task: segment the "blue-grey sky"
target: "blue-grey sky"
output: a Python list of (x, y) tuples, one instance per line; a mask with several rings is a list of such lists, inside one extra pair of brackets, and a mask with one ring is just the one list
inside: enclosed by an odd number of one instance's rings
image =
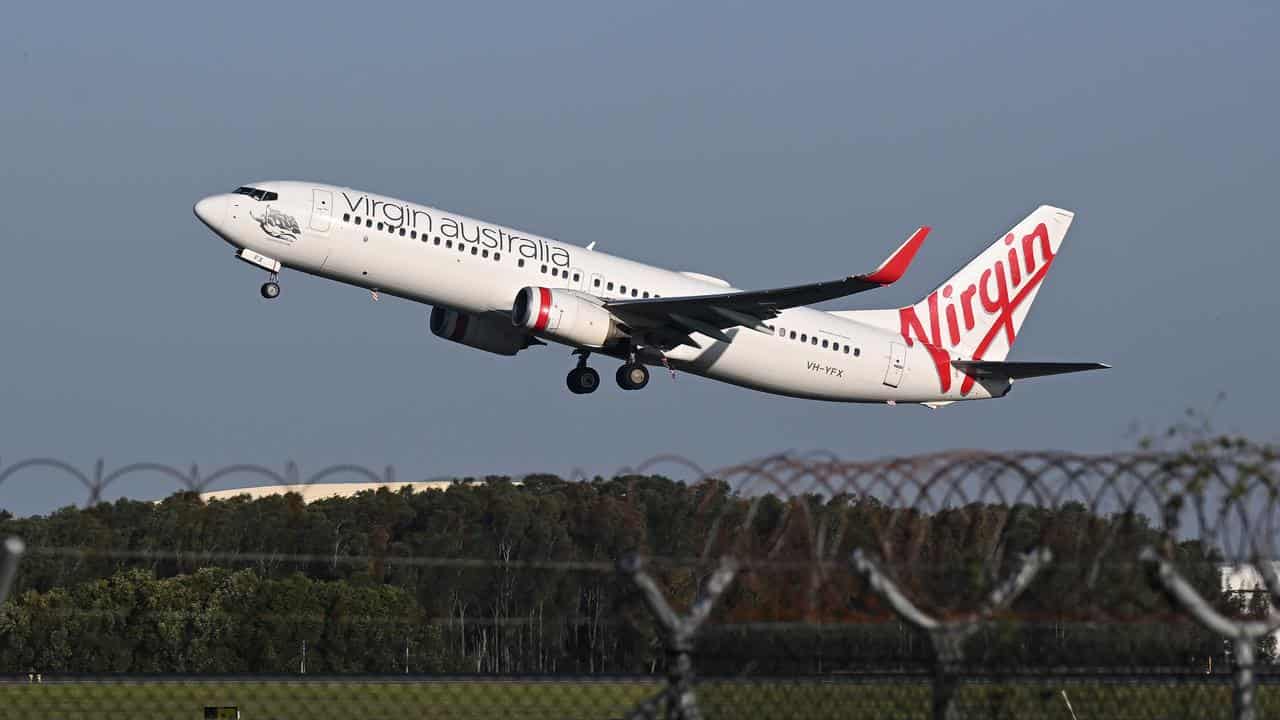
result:
[[(670, 451), (712, 466), (786, 449), (826, 449), (857, 458), (965, 447), (1105, 450), (1132, 447), (1131, 424), (1155, 429), (1226, 392), (1214, 415), (1219, 428), (1273, 439), (1278, 358), (1275, 225), (1280, 21), (1272, 3), (830, 5), (586, 2), (434, 5), (17, 4), (0, 27), (0, 190), (2, 194), (0, 461), (51, 454), (85, 466), (145, 459), (209, 467), (232, 462), (397, 465), (401, 477), (612, 469)], [(1114, 371), (1021, 383), (1007, 399), (928, 409), (826, 404), (762, 395), (690, 376), (656, 374), (646, 391), (573, 396), (564, 389), (568, 350), (549, 346), (506, 359), (445, 342), (428, 333), (428, 308), (287, 271), (281, 300), (260, 299), (261, 273), (243, 264), (190, 213), (195, 199), (257, 179), (312, 179), (390, 194), (671, 268), (712, 272), (745, 289), (818, 280), (871, 268), (920, 223), (936, 229), (899, 285), (830, 307), (892, 307), (912, 302), (1041, 202), (1075, 209), (1077, 219), (1013, 352), (1015, 360), (1107, 360)], [(0, 507), (29, 511), (84, 499), (71, 483), (26, 476), (0, 487)], [(164, 494), (145, 483), (124, 492)]]

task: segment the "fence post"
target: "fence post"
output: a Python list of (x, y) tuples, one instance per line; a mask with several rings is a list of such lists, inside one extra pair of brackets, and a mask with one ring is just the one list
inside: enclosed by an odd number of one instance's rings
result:
[(723, 558), (690, 608), (689, 613), (682, 617), (673, 610), (654, 579), (644, 570), (644, 559), (635, 554), (624, 557), (618, 564), (619, 572), (629, 577), (640, 590), (646, 606), (657, 623), (661, 640), (668, 655), (667, 672), (668, 680), (667, 687), (653, 697), (645, 700), (626, 717), (630, 719), (657, 719), (660, 707), (665, 703), (669, 720), (700, 720), (693, 680), (692, 654), (696, 636), (718, 600), (731, 583), (737, 571), (737, 562), (730, 558)]
[(1140, 558), (1154, 567), (1156, 579), (1163, 588), (1185, 612), (1210, 631), (1232, 642), (1233, 654), (1233, 717), (1237, 720), (1256, 720), (1256, 678), (1254, 674), (1257, 641), (1280, 628), (1280, 616), (1273, 607), (1280, 598), (1280, 582), (1270, 562), (1255, 557), (1253, 563), (1263, 580), (1273, 605), (1266, 620), (1240, 620), (1228, 618), (1217, 611), (1166, 558), (1161, 557), (1153, 547), (1147, 546), (1141, 551)]
[(19, 537), (8, 537), (0, 545), (0, 605), (6, 600), (11, 590), (19, 562), (26, 549), (25, 543)]
[(957, 720), (962, 716), (954, 703), (963, 656), (963, 643), (997, 612), (1006, 608), (1028, 587), (1035, 577), (1053, 558), (1048, 548), (1037, 548), (1023, 555), (1018, 569), (990, 593), (977, 612), (963, 619), (944, 621), (929, 616), (914, 605), (888, 575), (861, 549), (855, 550), (851, 558), (852, 567), (869, 585), (871, 589), (886, 600), (898, 616), (910, 625), (928, 634), (934, 651), (935, 661), (932, 688), (932, 717), (936, 720)]

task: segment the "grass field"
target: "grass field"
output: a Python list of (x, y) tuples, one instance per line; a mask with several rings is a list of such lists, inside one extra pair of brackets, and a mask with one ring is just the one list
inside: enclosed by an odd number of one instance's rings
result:
[[(661, 686), (644, 680), (507, 681), (482, 679), (467, 680), (361, 681), (106, 681), (0, 685), (0, 718), (131, 719), (200, 719), (205, 705), (237, 705), (244, 720), (406, 718), (477, 719), (555, 718), (600, 720), (620, 717)], [(1165, 720), (1230, 718), (1231, 688), (1223, 683), (1116, 683), (1070, 680), (1059, 683), (1033, 681), (1005, 684), (975, 684), (962, 687), (956, 699), (967, 718), (1071, 718), (1060, 691), (1065, 688), (1078, 720), (1136, 718)], [(929, 717), (930, 686), (918, 681), (831, 682), (800, 680), (746, 682), (710, 680), (698, 685), (700, 705), (706, 718), (761, 718), (864, 719)], [(1259, 694), (1262, 717), (1280, 716), (1280, 693), (1266, 685)]]

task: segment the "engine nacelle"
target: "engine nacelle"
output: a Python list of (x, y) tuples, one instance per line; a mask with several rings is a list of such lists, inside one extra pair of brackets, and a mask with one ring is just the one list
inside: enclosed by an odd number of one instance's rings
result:
[(626, 333), (612, 314), (593, 299), (568, 290), (539, 287), (525, 287), (517, 294), (512, 311), (512, 322), (516, 327), (548, 336), (566, 343), (581, 347), (599, 348), (614, 340), (625, 337)]
[(511, 356), (533, 343), (533, 337), (527, 333), (512, 327), (498, 316), (479, 316), (451, 309), (434, 306), (430, 316), (430, 326), (432, 333), (437, 336), (475, 348), (498, 354)]

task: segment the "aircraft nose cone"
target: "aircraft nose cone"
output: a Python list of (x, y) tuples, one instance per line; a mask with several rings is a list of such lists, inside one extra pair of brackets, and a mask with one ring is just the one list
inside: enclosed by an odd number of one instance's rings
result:
[(199, 220), (216, 232), (222, 223), (226, 210), (226, 201), (224, 196), (216, 195), (203, 198), (195, 204), (193, 210)]

